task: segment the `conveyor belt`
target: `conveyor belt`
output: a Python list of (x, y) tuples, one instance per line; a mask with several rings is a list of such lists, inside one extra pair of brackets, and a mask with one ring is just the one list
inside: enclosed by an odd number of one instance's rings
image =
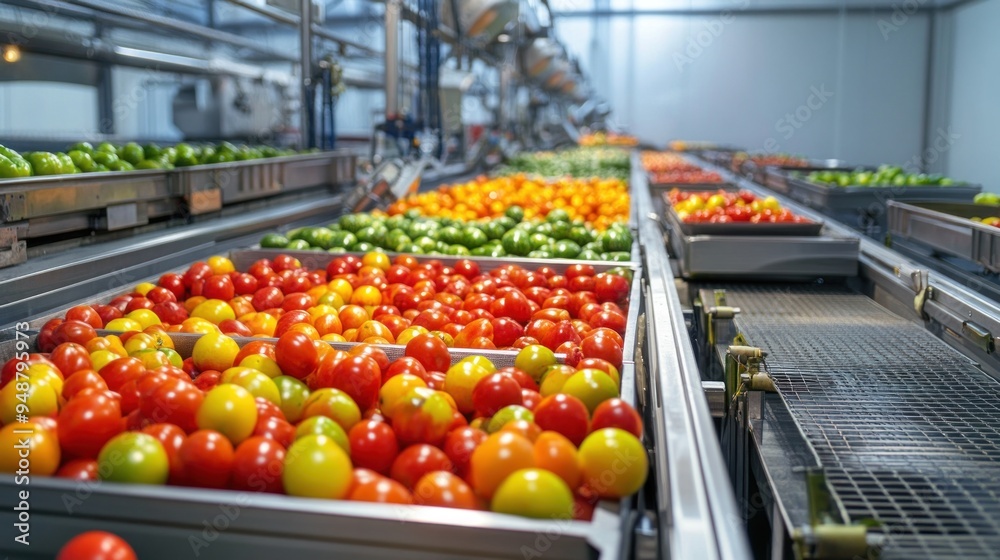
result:
[(877, 518), (888, 538), (881, 558), (1000, 558), (1000, 384), (920, 326), (894, 315), (868, 298), (837, 287), (782, 287), (726, 286), (728, 303), (742, 309), (735, 323), (750, 343), (768, 351), (767, 366), (785, 402), (820, 458), (829, 481), (852, 521)]

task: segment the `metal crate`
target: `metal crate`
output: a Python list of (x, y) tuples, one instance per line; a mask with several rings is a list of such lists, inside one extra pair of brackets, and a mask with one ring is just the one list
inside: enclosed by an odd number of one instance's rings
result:
[(669, 211), (665, 216), (669, 244), (684, 276), (691, 279), (720, 278), (768, 280), (804, 280), (825, 277), (849, 277), (857, 275), (858, 267), (859, 242), (858, 238), (844, 238), (821, 235), (810, 236), (685, 235), (675, 213)]
[(991, 272), (1000, 272), (1000, 228), (972, 221), (971, 217), (986, 217), (1000, 212), (999, 207), (962, 203), (905, 203), (891, 200), (888, 205), (888, 222), (890, 235), (894, 238), (919, 242), (942, 254), (956, 256), (982, 265)]
[[(113, 531), (128, 541), (142, 559), (213, 558), (272, 559), (291, 550), (300, 558), (327, 558), (341, 554), (359, 558), (381, 558), (402, 554), (414, 558), (512, 558), (544, 552), (545, 557), (572, 559), (583, 558), (615, 559), (627, 556), (623, 536), (632, 523), (632, 499), (599, 502), (592, 522), (537, 520), (480, 511), (314, 499), (233, 491), (76, 481), (37, 476), (30, 479), (30, 521), (32, 535), (46, 535), (31, 540), (31, 553), (53, 558), (61, 545), (80, 532), (97, 529)], [(0, 475), (0, 522), (4, 527), (0, 553), (16, 555), (23, 552), (14, 540), (19, 486), (13, 475)], [(450, 349), (453, 363), (468, 355), (483, 355), (499, 366), (512, 365), (514, 352)], [(621, 369), (623, 398), (635, 403), (635, 367), (630, 363)], [(200, 334), (170, 333), (176, 349), (182, 356), (189, 356)], [(0, 364), (14, 356), (18, 342), (0, 342)], [(401, 346), (383, 346), (391, 360), (403, 354)], [(258, 338), (235, 338), (241, 346)], [(22, 340), (34, 349), (35, 335)], [(336, 344), (332, 346), (345, 349), (354, 345)]]
[(215, 211), (227, 204), (259, 198), (293, 190), (327, 185), (331, 186), (350, 182), (355, 178), (356, 156), (347, 152), (328, 152), (324, 153), (259, 159), (225, 163), (200, 165), (175, 169), (170, 176), (175, 191), (185, 198), (192, 215)]

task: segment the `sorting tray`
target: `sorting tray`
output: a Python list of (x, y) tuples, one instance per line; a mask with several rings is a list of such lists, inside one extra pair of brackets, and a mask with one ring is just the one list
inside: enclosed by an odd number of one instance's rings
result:
[(786, 280), (790, 281), (809, 280), (825, 277), (848, 277), (857, 275), (860, 239), (852, 237), (802, 236), (686, 235), (676, 224), (666, 220), (668, 241), (673, 257), (677, 259), (682, 275), (690, 279)]
[(988, 205), (934, 202), (920, 203), (904, 203), (896, 201), (888, 201), (888, 225), (890, 234), (894, 237), (921, 243), (941, 253), (965, 259), (982, 265), (991, 272), (1000, 272), (1000, 228), (972, 221), (971, 217), (986, 217), (1000, 214), (1000, 207)]
[[(421, 255), (417, 255), (419, 261), (437, 260), (451, 267), (459, 260), (470, 259), (479, 264), (481, 271), (486, 272), (510, 264), (517, 265), (533, 270), (540, 266), (549, 266), (561, 273), (574, 264), (586, 264), (594, 267), (597, 273), (620, 267), (629, 268), (634, 272), (630, 290), (630, 302), (626, 319), (626, 329), (624, 337), (623, 362), (631, 364), (634, 360), (636, 341), (635, 327), (638, 323), (641, 293), (640, 280), (642, 271), (640, 265), (634, 262), (588, 261), (564, 259), (531, 259)], [(360, 253), (330, 253), (323, 251), (291, 251), (279, 249), (247, 249), (231, 251), (229, 256), (237, 270), (244, 271), (258, 259), (271, 259), (280, 254), (290, 255), (298, 259), (302, 265), (311, 268), (325, 268), (333, 259), (348, 254), (360, 256)], [(72, 303), (60, 309), (29, 319), (29, 326), (33, 329), (40, 329), (48, 320), (63, 317), (68, 309), (76, 305), (90, 305), (106, 303), (115, 297), (128, 292), (130, 287), (117, 287)], [(161, 275), (157, 275), (138, 281), (156, 283)], [(171, 271), (183, 274), (187, 267)], [(345, 343), (350, 347), (358, 343)], [(504, 355), (501, 350), (498, 356)]]
[[(968, 184), (959, 184), (948, 186), (920, 185), (856, 186), (835, 187), (810, 182), (802, 178), (788, 175), (786, 180), (788, 189), (786, 194), (791, 198), (818, 210), (831, 211), (860, 211), (884, 216), (884, 207), (889, 200), (918, 201), (971, 201), (981, 190), (981, 186)], [(798, 172), (807, 173), (817, 170), (852, 171), (856, 168), (799, 168)]]
[[(744, 222), (730, 223), (688, 223), (681, 221), (678, 215), (670, 203), (667, 192), (663, 192), (662, 197), (664, 208), (663, 217), (668, 222), (667, 226), (688, 236), (697, 235), (756, 236), (814, 236), (819, 235), (823, 227), (823, 222), (793, 223), (748, 223)], [(737, 189), (732, 185), (728, 185), (723, 190), (731, 192)]]
[[(599, 502), (591, 522), (531, 519), (482, 511), (316, 499), (237, 491), (77, 481), (32, 475), (30, 482), (31, 557), (54, 558), (61, 545), (77, 534), (90, 530), (110, 530), (128, 541), (143, 560), (173, 560), (185, 558), (268, 560), (292, 553), (303, 560), (342, 557), (370, 559), (404, 556), (417, 559), (514, 558), (545, 548), (544, 557), (562, 559), (592, 558), (611, 559), (626, 557), (627, 534), (634, 520), (632, 499)], [(0, 553), (22, 558), (24, 546), (15, 542), (18, 495), (28, 487), (16, 484), (13, 474), (0, 474), (0, 537)], [(12, 357), (18, 347), (15, 341), (0, 342), (0, 363)], [(171, 335), (182, 354), (194, 345), (190, 335)], [(622, 368), (623, 396), (627, 386), (634, 388), (634, 365)], [(34, 335), (25, 341), (34, 346)], [(490, 358), (491, 351), (479, 352)]]
[(823, 228), (823, 222), (793, 223), (757, 223), (741, 222), (719, 223), (687, 223), (680, 220), (676, 212), (671, 209), (667, 213), (668, 218), (672, 223), (682, 234), (690, 236), (695, 235), (751, 236), (818, 236)]

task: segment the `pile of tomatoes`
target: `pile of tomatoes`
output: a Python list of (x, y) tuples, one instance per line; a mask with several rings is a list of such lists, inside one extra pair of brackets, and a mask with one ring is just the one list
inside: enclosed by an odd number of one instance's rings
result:
[[(157, 485), (163, 484), (285, 494), (293, 496), (481, 509), (540, 518), (589, 518), (597, 499), (629, 496), (643, 486), (648, 470), (640, 416), (620, 398), (620, 368), (603, 358), (585, 356), (574, 365), (559, 363), (550, 348), (529, 344), (517, 354), (512, 366), (500, 368), (481, 355), (454, 361), (442, 339), (429, 333), (417, 334), (406, 344), (404, 355), (392, 362), (380, 346), (359, 343), (345, 352), (311, 336), (309, 329), (288, 328), (277, 340), (255, 340), (242, 345), (216, 329), (198, 337), (190, 357), (180, 356), (170, 335), (156, 324), (142, 330), (98, 337), (86, 329), (59, 329), (49, 334), (56, 345), (46, 353), (20, 352), (3, 366), (0, 393), (0, 472), (17, 472), (19, 459), (15, 443), (30, 431), (30, 475)], [(621, 342), (618, 333), (601, 331), (591, 336)]]
[(607, 331), (624, 335), (631, 282), (628, 268), (598, 274), (590, 264), (573, 264), (560, 273), (548, 265), (532, 271), (510, 264), (483, 274), (477, 262), (463, 258), (450, 267), (437, 260), (419, 261), (403, 254), (392, 260), (385, 253), (373, 252), (360, 257), (349, 255), (334, 258), (324, 270), (307, 269), (294, 257), (282, 255), (256, 262), (245, 273), (237, 272), (230, 260), (220, 256), (192, 264), (183, 274), (165, 273), (156, 284), (144, 284), (104, 305), (74, 307), (61, 319), (50, 320), (41, 330), (38, 346), (45, 352), (64, 340), (95, 336), (95, 329), (136, 332), (157, 324), (167, 332), (222, 333), (238, 336), (276, 337), (291, 329), (325, 341), (405, 344), (416, 335), (429, 332), (441, 337), (447, 346), (487, 349), (520, 348), (536, 343), (567, 355), (571, 364), (583, 357), (601, 357), (621, 366), (622, 346), (601, 336), (601, 343), (590, 342), (593, 334)]
[(697, 168), (698, 169), (675, 171), (665, 171), (650, 174), (650, 182), (654, 184), (702, 184), (723, 183), (723, 178), (718, 173)]
[(731, 223), (735, 222), (754, 223), (811, 223), (808, 219), (794, 214), (790, 211), (781, 207), (780, 202), (773, 197), (758, 198), (753, 192), (742, 190), (737, 192), (724, 190), (712, 191), (685, 191), (674, 188), (665, 195), (682, 222), (689, 223)]
[(652, 174), (668, 172), (697, 171), (701, 169), (699, 166), (690, 162), (683, 156), (677, 153), (669, 152), (643, 151), (641, 155), (641, 162), (644, 168), (647, 172)]
[(524, 209), (524, 219), (544, 218), (551, 210), (564, 209), (572, 221), (580, 220), (600, 231), (615, 223), (628, 222), (630, 206), (627, 182), (616, 178), (580, 178), (566, 177), (547, 179), (519, 174), (509, 176), (493, 178), (481, 176), (467, 183), (445, 186), (433, 191), (411, 195), (390, 205), (387, 213), (391, 215), (402, 214), (410, 210), (416, 210), (423, 216), (441, 217), (470, 221), (504, 216), (507, 207), (518, 206)]

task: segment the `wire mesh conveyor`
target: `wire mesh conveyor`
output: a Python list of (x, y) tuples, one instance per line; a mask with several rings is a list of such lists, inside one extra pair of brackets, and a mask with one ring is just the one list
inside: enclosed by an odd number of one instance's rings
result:
[(836, 287), (768, 287), (726, 286), (728, 303), (742, 309), (735, 323), (750, 343), (767, 351), (769, 371), (779, 391), (824, 466), (827, 479), (853, 522), (869, 518), (878, 519), (888, 539), (881, 558), (1000, 558), (1000, 383), (980, 371), (975, 364), (917, 325), (895, 315), (864, 296)]

